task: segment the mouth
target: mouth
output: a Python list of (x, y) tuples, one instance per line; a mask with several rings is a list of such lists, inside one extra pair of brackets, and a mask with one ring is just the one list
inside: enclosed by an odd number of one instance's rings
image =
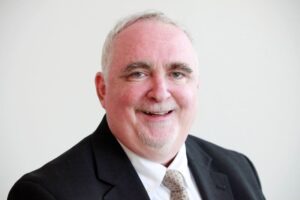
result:
[(174, 110), (171, 110), (167, 111), (142, 111), (143, 114), (150, 116), (157, 116), (157, 117), (170, 115), (173, 111), (174, 113)]

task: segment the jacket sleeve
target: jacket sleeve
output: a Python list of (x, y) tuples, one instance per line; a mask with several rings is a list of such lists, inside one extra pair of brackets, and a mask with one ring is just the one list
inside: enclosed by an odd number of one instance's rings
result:
[(52, 194), (39, 184), (31, 181), (27, 181), (19, 180), (12, 188), (9, 193), (8, 196), (7, 200), (55, 200), (54, 196)]

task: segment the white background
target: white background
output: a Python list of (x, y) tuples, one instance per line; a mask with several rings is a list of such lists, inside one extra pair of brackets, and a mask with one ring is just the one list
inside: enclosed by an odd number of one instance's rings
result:
[(201, 81), (199, 114), (193, 130), (196, 135), (228, 148), (237, 150), (249, 156), (258, 170), (266, 197), (273, 200), (297, 200), (300, 196), (300, 158), (299, 154), (300, 128), (300, 2), (289, 0), (274, 1), (256, 0), (239, 1), (235, 0), (187, 0), (183, 1), (167, 0), (129, 0), (125, 1), (77, 0), (0, 0), (0, 192), (0, 199), (6, 199), (9, 189), (20, 176), (39, 167), (59, 155), (96, 129), (104, 113), (97, 99), (94, 87), (94, 75), (100, 68), (100, 51), (105, 36), (119, 18), (131, 13), (151, 9), (160, 10), (185, 25), (194, 38), (200, 61)]

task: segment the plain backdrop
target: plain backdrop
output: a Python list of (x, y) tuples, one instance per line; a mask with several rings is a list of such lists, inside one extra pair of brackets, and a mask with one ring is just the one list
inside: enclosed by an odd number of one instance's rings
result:
[(264, 192), (268, 200), (296, 200), (300, 198), (300, 135), (300, 1), (284, 0), (273, 1), (259, 0), (187, 0), (183, 1), (169, 0), (112, 0), (108, 1), (94, 0), (0, 0), (0, 163), (0, 199), (6, 199), (9, 190), (15, 181), (25, 173), (34, 170), (62, 153), (95, 130), (104, 113), (97, 99), (94, 84), (95, 73), (100, 70), (100, 52), (105, 36), (118, 19), (134, 12), (153, 9), (162, 11), (185, 26), (192, 35), (200, 59), (201, 82), (198, 117), (191, 133), (230, 149), (234, 149), (247, 155), (254, 163), (260, 176)]

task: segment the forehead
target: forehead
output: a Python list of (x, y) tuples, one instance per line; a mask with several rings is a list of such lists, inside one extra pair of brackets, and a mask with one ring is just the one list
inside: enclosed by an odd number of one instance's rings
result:
[(129, 39), (145, 39), (150, 38), (146, 36), (151, 34), (151, 38), (161, 40), (173, 39), (168, 37), (172, 36), (185, 35), (185, 33), (180, 29), (174, 25), (163, 22), (153, 19), (147, 19), (145, 20), (141, 20), (134, 23), (130, 25), (121, 31), (117, 36), (115, 40), (117, 41), (120, 40), (125, 37), (125, 38)]
[[(137, 61), (144, 61), (153, 62), (157, 61), (164, 62), (172, 62), (176, 61), (181, 62), (195, 62), (196, 58), (195, 52), (192, 44), (189, 38), (182, 30), (177, 27), (173, 25), (153, 20), (143, 20), (134, 23), (120, 32), (116, 37), (113, 42), (112, 55), (112, 62), (116, 64), (122, 61), (126, 62)], [(194, 65), (196, 63), (189, 63)]]

